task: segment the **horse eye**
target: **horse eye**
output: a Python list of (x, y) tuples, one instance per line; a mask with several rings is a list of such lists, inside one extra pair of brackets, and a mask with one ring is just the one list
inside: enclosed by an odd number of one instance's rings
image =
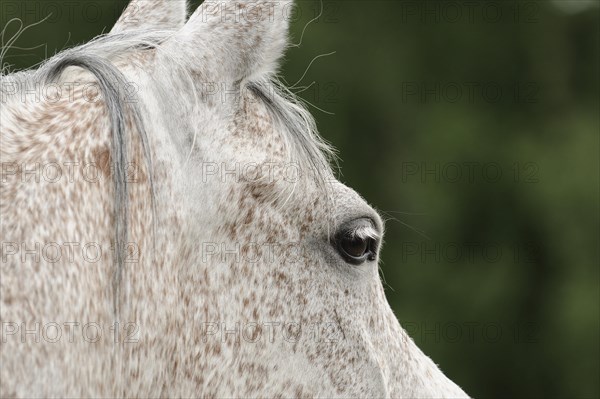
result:
[(342, 248), (346, 254), (353, 257), (358, 258), (362, 257), (366, 253), (369, 248), (369, 244), (368, 239), (345, 237), (340, 244)]
[(337, 250), (346, 262), (356, 265), (362, 264), (368, 260), (373, 262), (376, 258), (377, 241), (370, 236), (365, 236), (359, 233), (358, 229), (366, 227), (364, 226), (354, 226), (348, 229), (344, 229), (339, 232), (335, 240), (337, 246)]

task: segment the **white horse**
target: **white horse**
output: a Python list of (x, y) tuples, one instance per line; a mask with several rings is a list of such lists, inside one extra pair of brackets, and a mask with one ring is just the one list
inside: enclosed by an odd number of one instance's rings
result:
[(2, 250), (0, 320), (2, 324), (0, 396), (11, 397), (467, 397), (407, 336), (387, 303), (378, 272), (378, 260), (383, 234), (382, 219), (357, 193), (331, 178), (327, 147), (317, 135), (313, 118), (274, 78), (286, 45), (292, 0), (204, 2), (187, 21), (185, 0), (133, 0), (112, 31), (88, 44), (57, 54), (37, 70), (2, 76), (1, 140), (2, 182), (0, 193)]

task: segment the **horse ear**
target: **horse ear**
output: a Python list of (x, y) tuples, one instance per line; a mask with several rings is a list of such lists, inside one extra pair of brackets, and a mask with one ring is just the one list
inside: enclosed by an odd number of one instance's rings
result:
[(111, 33), (120, 33), (125, 31), (140, 30), (160, 30), (179, 29), (184, 25), (187, 15), (187, 0), (131, 0), (119, 19), (111, 31)]
[(188, 61), (194, 73), (210, 80), (236, 82), (259, 75), (272, 73), (277, 70), (279, 61), (288, 45), (288, 35), (289, 21), (293, 11), (293, 0), (206, 0), (198, 8), (180, 32), (170, 39), (172, 46), (189, 55)]

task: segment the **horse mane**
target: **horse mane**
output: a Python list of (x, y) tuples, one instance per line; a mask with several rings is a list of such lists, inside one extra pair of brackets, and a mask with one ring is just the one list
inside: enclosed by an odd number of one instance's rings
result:
[(263, 79), (249, 83), (248, 88), (264, 103), (280, 129), (291, 150), (290, 161), (298, 163), (302, 171), (309, 173), (319, 183), (325, 183), (333, 174), (331, 162), (337, 160), (334, 148), (319, 135), (314, 117), (305, 106), (302, 100), (292, 92), (275, 77), (268, 77)]
[[(114, 187), (114, 245), (116, 249), (127, 244), (129, 235), (128, 221), (129, 215), (127, 166), (130, 141), (127, 131), (127, 122), (131, 121), (139, 136), (145, 158), (152, 198), (151, 202), (154, 213), (156, 200), (150, 147), (140, 102), (124, 98), (122, 88), (127, 87), (127, 79), (114, 63), (124, 56), (145, 47), (150, 48), (157, 45), (168, 36), (171, 32), (128, 32), (100, 36), (85, 44), (60, 52), (42, 64), (37, 70), (20, 72), (15, 74), (0, 76), (0, 83), (3, 89), (7, 83), (18, 84), (20, 90), (34, 90), (36, 84), (48, 85), (71, 76), (76, 80), (82, 80), (81, 76), (75, 75), (76, 71), (73, 67), (79, 68), (93, 77), (98, 85), (109, 116), (112, 136), (111, 145), (111, 157), (113, 164), (112, 182)], [(115, 269), (112, 280), (113, 290), (113, 312), (118, 319), (118, 303), (119, 293), (125, 262), (125, 254), (119, 250), (114, 250)], [(3, 102), (11, 97), (3, 92), (2, 97)]]

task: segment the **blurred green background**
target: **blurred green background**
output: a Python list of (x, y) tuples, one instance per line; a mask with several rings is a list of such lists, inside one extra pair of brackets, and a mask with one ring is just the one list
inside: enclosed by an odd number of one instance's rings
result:
[[(281, 75), (310, 105), (322, 135), (340, 151), (342, 180), (357, 190), (388, 218), (382, 268), (388, 298), (400, 321), (423, 350), (437, 362), (445, 373), (474, 397), (599, 397), (599, 243), (599, 147), (599, 9), (595, 1), (301, 1), (293, 18), (292, 41), (303, 45), (289, 49)], [(52, 13), (50, 19), (24, 33), (5, 59), (17, 70), (32, 66), (61, 49), (85, 42), (111, 27), (127, 1), (2, 1), (0, 25), (17, 16), (29, 25)]]

